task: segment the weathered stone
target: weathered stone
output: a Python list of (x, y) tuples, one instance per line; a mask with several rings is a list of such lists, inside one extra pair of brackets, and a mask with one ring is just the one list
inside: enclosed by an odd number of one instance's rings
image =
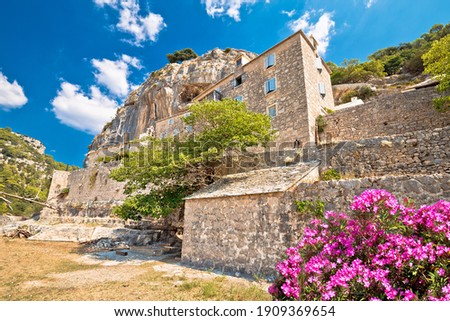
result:
[(382, 141), (381, 142), (381, 146), (384, 147), (389, 147), (389, 148), (393, 146), (393, 143), (390, 141), (384, 140)]
[(235, 68), (235, 61), (237, 56), (243, 53), (252, 58), (257, 55), (241, 50), (232, 50), (227, 53), (219, 49), (214, 49), (199, 57), (179, 64), (169, 64), (157, 71), (153, 72), (145, 82), (131, 93), (126, 100), (124, 106), (119, 109), (111, 123), (107, 124), (101, 133), (94, 138), (85, 161), (86, 166), (94, 164), (97, 158), (106, 154), (117, 153), (123, 145), (129, 141), (149, 136), (173, 134), (173, 130), (179, 130), (182, 123), (178, 121), (169, 127), (167, 119), (182, 112), (193, 97), (204, 89), (232, 72)]
[[(359, 140), (374, 137), (381, 137), (431, 129), (430, 136), (439, 133), (436, 137), (442, 134), (434, 129), (437, 127), (444, 128), (450, 125), (450, 120), (449, 113), (440, 113), (433, 109), (432, 99), (438, 96), (434, 87), (389, 95), (382, 98), (371, 101), (363, 105), (335, 111), (334, 113), (324, 116), (325, 121), (327, 124), (321, 137), (329, 137), (328, 142), (332, 140), (334, 142), (350, 140)], [(410, 145), (418, 142), (409, 141)], [(321, 143), (326, 143), (326, 141), (321, 140)], [(425, 138), (419, 136), (418, 139)], [(404, 140), (408, 143), (408, 138)], [(400, 143), (395, 140), (394, 143)]]
[[(291, 206), (294, 199), (303, 200), (326, 200), (326, 210), (349, 212), (349, 206), (355, 196), (369, 188), (386, 189), (394, 194), (400, 199), (407, 197), (414, 200), (416, 205), (431, 203), (443, 198), (449, 200), (449, 193), (441, 193), (441, 189), (447, 189), (450, 178), (450, 174), (434, 174), (436, 175), (392, 176), (332, 181), (322, 181), (314, 183), (299, 183), (290, 194), (282, 193), (268, 193), (255, 195), (218, 197), (213, 199), (203, 198), (208, 193), (200, 193), (197, 198), (187, 199), (185, 207), (185, 229), (182, 256), (182, 261), (201, 265), (206, 264), (232, 271), (244, 272), (248, 274), (261, 273), (273, 275), (276, 263), (281, 257), (287, 247), (294, 246), (299, 239), (304, 226), (311, 217), (299, 215)], [(420, 184), (426, 183), (436, 187), (436, 192), (431, 191), (424, 193)]]

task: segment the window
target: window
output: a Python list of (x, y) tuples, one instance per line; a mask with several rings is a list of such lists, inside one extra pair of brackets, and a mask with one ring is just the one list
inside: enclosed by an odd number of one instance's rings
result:
[(169, 125), (173, 125), (174, 124), (174, 120), (173, 119), (169, 119), (168, 123)]
[(326, 92), (325, 88), (325, 84), (321, 82), (320, 84), (319, 82), (319, 93), (323, 96), (325, 96)]
[(265, 86), (265, 93), (267, 94), (276, 90), (276, 79), (274, 78), (270, 78), (272, 79), (267, 80)]
[(175, 136), (179, 135), (179, 130), (178, 129), (174, 129), (173, 134)]
[(243, 79), (242, 75), (237, 77), (232, 81), (232, 86), (235, 87), (237, 87), (241, 85), (243, 81)]
[(272, 107), (271, 105), (268, 109), (268, 114), (271, 119), (275, 117), (276, 117), (277, 113), (276, 107), (274, 104)]
[(322, 59), (319, 57), (317, 58), (316, 59), (316, 67), (320, 72), (323, 68)]
[(209, 100), (218, 101), (222, 100), (222, 95), (219, 91), (215, 90), (214, 91), (207, 95), (207, 97), (205, 99)]
[(190, 116), (190, 112), (188, 112), (183, 116), (185, 117), (189, 117)]
[(193, 132), (191, 131), (193, 130), (191, 125), (187, 125), (186, 127), (186, 131), (189, 133)]
[(242, 102), (243, 101), (243, 97), (240, 95), (239, 95), (235, 97), (235, 100), (238, 101)]
[(242, 58), (239, 58), (236, 62), (236, 66), (238, 67), (242, 65)]
[(275, 65), (275, 54), (271, 53), (273, 54), (268, 55), (265, 59), (265, 68), (268, 68), (274, 65)]

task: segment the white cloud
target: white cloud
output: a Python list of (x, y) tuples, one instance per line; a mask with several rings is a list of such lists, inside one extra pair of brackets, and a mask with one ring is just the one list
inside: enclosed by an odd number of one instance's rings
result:
[[(307, 35), (313, 35), (319, 44), (318, 49), (318, 53), (321, 55), (325, 55), (327, 49), (330, 41), (330, 37), (334, 32), (335, 23), (332, 19), (333, 14), (331, 12), (313, 11), (307, 11), (299, 18), (295, 20), (289, 22), (289, 26), (291, 30), (295, 32), (299, 30), (303, 30)], [(317, 13), (322, 13), (316, 23), (311, 22), (312, 15), (316, 17)]]
[(105, 86), (111, 94), (117, 97), (124, 97), (130, 92), (130, 85), (127, 78), (129, 75), (129, 65), (140, 70), (142, 67), (140, 62), (137, 58), (126, 55), (122, 55), (118, 60), (114, 61), (107, 59), (92, 59), (92, 65), (98, 70), (94, 74), (98, 84)]
[(146, 16), (142, 16), (139, 14), (140, 8), (139, 4), (137, 0), (93, 0), (100, 7), (107, 5), (119, 11), (119, 21), (116, 26), (120, 31), (134, 35), (134, 40), (129, 42), (140, 47), (143, 42), (148, 40), (155, 42), (159, 33), (167, 26), (162, 16), (158, 14), (150, 12)]
[(101, 93), (98, 87), (94, 86), (90, 86), (90, 94), (86, 94), (81, 90), (80, 86), (72, 84), (68, 82), (63, 82), (55, 98), (50, 102), (53, 106), (53, 111), (58, 119), (64, 124), (76, 129), (95, 135), (101, 131), (105, 123), (109, 121), (114, 117), (118, 105), (116, 101), (107, 97)]
[(296, 14), (296, 10), (294, 9), (290, 11), (284, 10), (282, 10), (281, 13), (286, 15), (291, 18), (292, 17)]
[(26, 104), (28, 100), (24, 93), (22, 86), (21, 87), (15, 79), (12, 83), (8, 82), (8, 78), (0, 71), (0, 108), (6, 111), (12, 109), (19, 108)]
[(371, 8), (373, 4), (375, 4), (377, 0), (366, 0), (366, 6), (367, 8)]
[[(240, 11), (241, 7), (245, 5), (248, 6), (252, 5), (261, 0), (201, 0), (204, 5), (205, 3), (207, 14), (214, 18), (215, 17), (222, 16), (226, 15), (232, 18), (236, 21), (240, 21)], [(270, 0), (265, 0), (265, 3), (270, 3)]]
[(134, 57), (133, 57), (123, 54), (122, 56), (122, 60), (128, 64), (139, 70), (143, 68), (139, 59)]
[(94, 0), (94, 3), (101, 7), (105, 6), (106, 5), (112, 6), (116, 6), (118, 2), (118, 0)]

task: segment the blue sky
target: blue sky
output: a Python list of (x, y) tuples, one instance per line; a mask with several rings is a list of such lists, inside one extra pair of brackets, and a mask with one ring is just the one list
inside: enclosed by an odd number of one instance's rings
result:
[(80, 166), (92, 138), (114, 114), (130, 90), (143, 81), (149, 73), (162, 67), (167, 63), (166, 54), (190, 46), (200, 55), (215, 47), (224, 48), (231, 47), (260, 53), (283, 39), (299, 28), (315, 35), (321, 46), (321, 52), (325, 59), (340, 63), (345, 58), (358, 58), (363, 60), (375, 50), (415, 39), (427, 31), (433, 24), (450, 22), (450, 0), (408, 0), (182, 0), (165, 1), (159, 0), (22, 0), (12, 1), (0, 0), (0, 127), (10, 127), (15, 131), (37, 138), (47, 146), (47, 151), (60, 161)]

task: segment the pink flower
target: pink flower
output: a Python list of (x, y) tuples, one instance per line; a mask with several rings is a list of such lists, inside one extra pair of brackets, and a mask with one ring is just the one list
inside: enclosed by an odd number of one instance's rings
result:
[(410, 290), (406, 290), (403, 294), (403, 301), (410, 301), (412, 300), (416, 297), (414, 293)]
[[(355, 211), (351, 217), (344, 213), (326, 212), (323, 219), (314, 219), (308, 224), (297, 246), (286, 250), (287, 258), (276, 265), (280, 278), (268, 291), (276, 299), (315, 300), (319, 299), (326, 300), (379, 300), (384, 297), (390, 300), (450, 300), (450, 283), (442, 287), (441, 283), (448, 274), (447, 268), (450, 257), (450, 202), (440, 201), (432, 205), (423, 206), (418, 209), (399, 204), (393, 195), (383, 190), (367, 190), (355, 198), (350, 208)], [(441, 278), (427, 278), (430, 273), (434, 272)]]

